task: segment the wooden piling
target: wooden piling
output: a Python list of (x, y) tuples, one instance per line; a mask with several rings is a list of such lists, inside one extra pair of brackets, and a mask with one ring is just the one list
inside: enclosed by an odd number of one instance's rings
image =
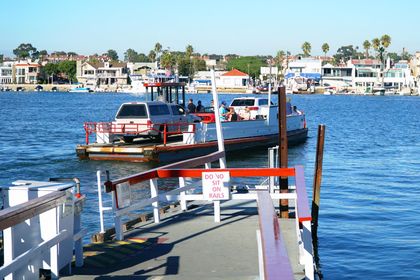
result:
[[(279, 162), (281, 168), (288, 168), (288, 146), (287, 139), (286, 106), (286, 94), (285, 87), (278, 87), (279, 105), (279, 114), (278, 118), (279, 124)], [(288, 199), (281, 199), (279, 207), (280, 209), (280, 218), (289, 218), (288, 205)], [(288, 193), (288, 177), (279, 177), (280, 189), (280, 193)]]
[(321, 181), (322, 175), (323, 155), (324, 147), (325, 129), (325, 125), (318, 125), (318, 133), (316, 154), (315, 171), (313, 185), (312, 212), (311, 210), (312, 221), (311, 225), (312, 237), (314, 252), (314, 259), (317, 269), (317, 273), (323, 275), (320, 271), (319, 264), (320, 261), (318, 251), (318, 239), (317, 234), (320, 199)]

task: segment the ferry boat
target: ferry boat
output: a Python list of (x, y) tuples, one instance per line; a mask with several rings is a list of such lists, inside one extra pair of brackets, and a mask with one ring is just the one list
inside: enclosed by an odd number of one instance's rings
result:
[[(238, 116), (241, 109), (255, 110), (254, 114), (249, 114), (249, 118), (237, 118), (237, 121), (219, 122), (219, 114), (209, 113), (210, 118), (202, 118), (202, 121), (191, 123), (184, 121), (185, 110), (179, 110), (179, 103), (185, 107), (185, 83), (157, 83), (152, 85), (148, 84), (147, 88), (151, 87), (150, 93), (146, 90), (150, 102), (156, 100), (163, 101), (172, 105), (164, 107), (158, 104), (153, 104), (153, 111), (147, 103), (142, 106), (130, 106), (134, 111), (127, 110), (124, 114), (133, 119), (127, 123), (125, 115), (123, 123), (116, 121), (123, 116), (118, 111), (115, 122), (84, 122), (84, 127), (86, 135), (86, 145), (77, 145), (76, 152), (79, 157), (98, 160), (111, 160), (171, 162), (208, 154), (217, 150), (217, 137), (223, 132), (224, 143), (226, 151), (269, 146), (279, 142), (279, 107), (271, 104), (271, 91), (265, 102), (261, 103), (259, 98), (255, 98), (258, 102), (231, 104), (237, 111)], [(285, 111), (288, 142), (292, 145), (306, 141), (308, 130), (306, 126), (305, 114), (299, 111), (289, 102), (283, 101), (282, 107)], [(216, 104), (218, 103), (217, 89), (213, 89), (213, 98)], [(96, 143), (88, 144), (92, 134), (96, 134)], [(144, 136), (154, 136), (158, 133), (159, 137), (144, 140)], [(153, 114), (159, 115), (159, 122), (153, 121)], [(131, 135), (131, 143), (127, 143), (123, 140)], [(179, 122), (173, 119), (174, 115), (179, 115)], [(170, 116), (170, 119), (161, 119), (163, 115)], [(252, 98), (248, 98), (245, 102), (250, 102)], [(163, 142), (156, 143), (157, 138)], [(139, 121), (139, 114), (143, 117)], [(215, 106), (214, 111), (219, 111)], [(171, 113), (165, 112), (172, 109)]]
[[(149, 161), (162, 162), (171, 162), (204, 155), (217, 150), (217, 126), (213, 116), (213, 120), (205, 120), (200, 122), (186, 123), (162, 122), (158, 124), (149, 121), (146, 125), (134, 123), (119, 123), (115, 122), (85, 123), (84, 126), (86, 134), (86, 145), (80, 145), (75, 149), (79, 157), (97, 160), (119, 160), (143, 162)], [(266, 115), (261, 115), (254, 119), (233, 121), (225, 121), (221, 123), (225, 148), (227, 152), (259, 147), (266, 147), (278, 143), (278, 129), (279, 125), (278, 114), (278, 106), (271, 105)], [(287, 116), (287, 136), (289, 145), (294, 145), (306, 141), (308, 130), (306, 126), (305, 113), (297, 111), (291, 112)], [(151, 131), (161, 133), (160, 141), (144, 139), (144, 135), (152, 135)], [(119, 140), (127, 137), (127, 135), (138, 135), (137, 139), (129, 143)], [(89, 139), (91, 134), (96, 134), (96, 143), (89, 145)]]

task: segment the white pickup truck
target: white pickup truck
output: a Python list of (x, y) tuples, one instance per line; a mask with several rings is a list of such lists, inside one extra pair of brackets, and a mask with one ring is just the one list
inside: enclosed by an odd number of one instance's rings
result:
[(122, 136), (125, 142), (132, 142), (134, 138), (147, 137), (161, 139), (165, 125), (168, 132), (172, 132), (187, 129), (189, 123), (200, 122), (201, 118), (191, 114), (187, 114), (185, 109), (181, 106), (176, 104), (169, 104), (159, 101), (149, 101), (145, 102), (137, 102), (123, 103), (120, 107), (115, 117), (115, 121), (111, 123), (115, 134)]

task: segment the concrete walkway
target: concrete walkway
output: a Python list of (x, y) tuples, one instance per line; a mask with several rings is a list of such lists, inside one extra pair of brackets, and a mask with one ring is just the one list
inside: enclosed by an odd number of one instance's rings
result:
[[(256, 231), (258, 227), (258, 214), (255, 201), (229, 201), (221, 204), (222, 222), (214, 223), (212, 204), (203, 204), (186, 212), (176, 211), (165, 215), (159, 224), (148, 222), (139, 224), (136, 229), (127, 234), (125, 240), (120, 242), (116, 241), (99, 244), (91, 244), (84, 247), (85, 265), (81, 268), (73, 268), (72, 276), (62, 276), (61, 279), (233, 279), (259, 279), (257, 242), (256, 237)], [(281, 220), (281, 229), (288, 246), (288, 252), (295, 274), (296, 279), (304, 279), (303, 268), (297, 264), (297, 248), (294, 220)]]

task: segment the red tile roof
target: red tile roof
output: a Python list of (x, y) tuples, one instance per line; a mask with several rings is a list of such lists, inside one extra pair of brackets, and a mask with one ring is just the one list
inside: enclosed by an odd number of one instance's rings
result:
[(248, 76), (247, 74), (240, 71), (236, 69), (232, 69), (232, 70), (227, 72), (222, 75), (223, 76)]
[(367, 65), (380, 64), (380, 61), (379, 60), (371, 59), (352, 59), (351, 62), (353, 64), (360, 64)]

